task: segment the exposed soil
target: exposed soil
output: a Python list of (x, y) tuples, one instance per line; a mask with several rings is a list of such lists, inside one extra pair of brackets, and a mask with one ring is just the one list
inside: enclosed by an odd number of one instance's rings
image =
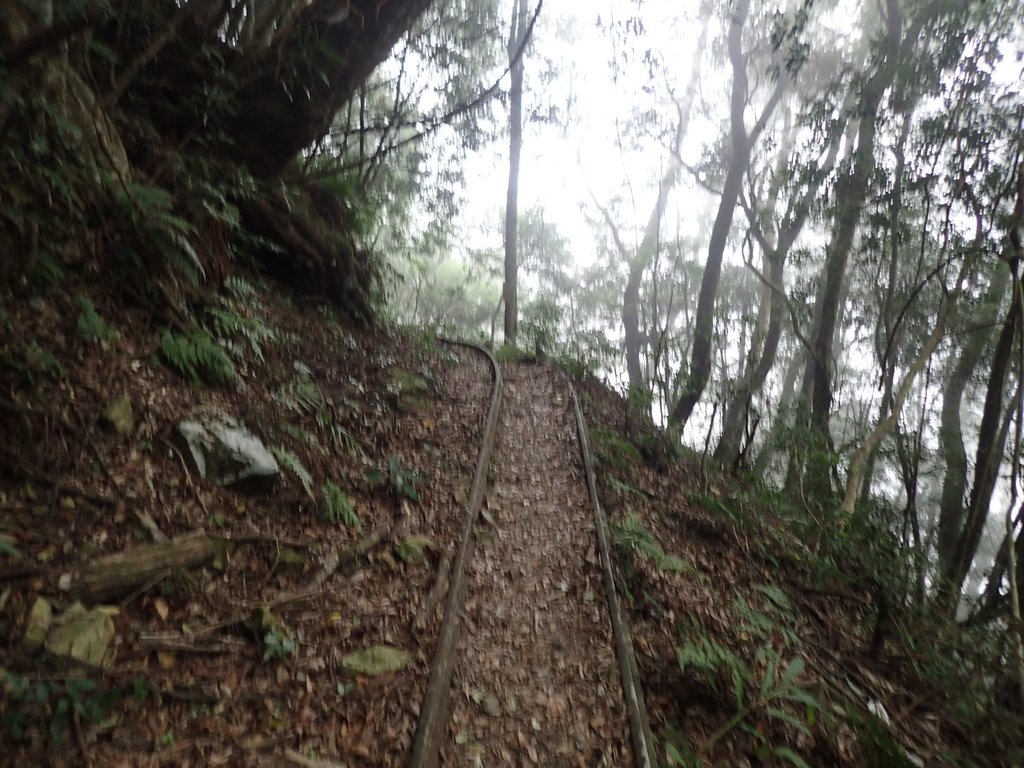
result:
[(622, 691), (597, 553), (593, 513), (585, 484), (572, 405), (564, 379), (552, 368), (520, 363), (506, 366), (502, 416), (492, 464), (493, 483), (487, 501), (488, 524), (481, 520), (475, 554), (469, 573), (464, 628), (461, 638), (453, 696), (450, 742), (441, 750), (446, 766), (535, 765), (557, 768), (632, 765)]

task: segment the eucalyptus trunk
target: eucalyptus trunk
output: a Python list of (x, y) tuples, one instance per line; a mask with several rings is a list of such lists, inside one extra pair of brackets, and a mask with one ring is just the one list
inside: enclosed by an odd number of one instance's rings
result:
[(896, 78), (902, 35), (902, 20), (897, 0), (887, 0), (887, 31), (881, 45), (880, 59), (873, 73), (861, 87), (857, 113), (859, 117), (856, 144), (850, 169), (836, 184), (835, 196), (837, 203), (833, 230), (827, 250), (820, 300), (816, 308), (817, 321), (812, 337), (810, 399), (811, 448), (816, 459), (806, 466), (805, 484), (820, 499), (827, 497), (831, 489), (830, 480), (831, 462), (827, 457), (832, 451), (830, 420), (833, 398), (833, 343), (836, 333), (848, 263), (875, 168), (875, 148), (877, 125), (884, 95)]
[[(761, 344), (752, 343), (750, 350), (748, 372), (736, 385), (724, 415), (722, 434), (715, 452), (715, 459), (723, 465), (736, 466), (740, 460), (746, 423), (753, 398), (761, 391), (775, 363), (783, 331), (786, 312), (789, 307), (784, 285), (785, 265), (789, 253), (807, 221), (815, 198), (821, 185), (834, 167), (846, 121), (845, 117), (834, 124), (827, 154), (802, 196), (792, 203), (784, 218), (785, 224), (781, 227), (777, 240), (772, 242), (769, 235), (761, 232), (756, 223), (756, 210), (748, 210), (752, 230), (764, 253), (767, 275), (760, 276), (764, 283), (766, 300), (761, 309), (767, 311), (767, 330), (754, 339)], [(774, 182), (768, 196), (770, 209), (769, 218), (774, 215), (774, 202), (778, 197), (786, 170), (794, 133), (787, 131), (778, 156)]]
[(640, 245), (631, 256), (624, 245), (616, 228), (606, 211), (604, 215), (611, 228), (621, 256), (627, 261), (629, 270), (623, 295), (621, 318), (623, 323), (626, 364), (630, 392), (645, 391), (649, 387), (643, 372), (642, 352), (646, 341), (639, 323), (640, 292), (645, 272), (658, 249), (661, 224), (668, 203), (668, 199), (679, 178), (681, 146), (688, 131), (691, 113), (700, 80), (701, 64), (706, 46), (710, 14), (704, 18), (693, 59), (690, 79), (681, 101), (676, 104), (678, 116), (673, 148), (659, 183), (657, 199), (648, 219)]
[[(904, 112), (898, 141), (894, 150), (896, 162), (887, 223), (889, 252), (888, 272), (883, 297), (880, 303), (880, 316), (875, 331), (875, 353), (881, 370), (882, 390), (877, 423), (882, 424), (886, 419), (893, 402), (894, 381), (897, 364), (897, 352), (903, 329), (902, 323), (898, 327), (895, 317), (895, 298), (901, 253), (901, 238), (900, 221), (902, 213), (903, 186), (906, 170), (906, 155), (905, 151), (913, 116), (913, 108), (907, 108)], [(864, 504), (870, 499), (871, 487), (877, 451), (872, 449), (867, 459), (861, 491), (861, 500)]]

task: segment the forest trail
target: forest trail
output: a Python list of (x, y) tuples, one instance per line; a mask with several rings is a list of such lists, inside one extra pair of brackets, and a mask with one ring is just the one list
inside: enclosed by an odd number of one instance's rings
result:
[(490, 520), (477, 528), (477, 549), (468, 571), (463, 633), (459, 644), (448, 741), (442, 748), (443, 765), (540, 765), (555, 768), (633, 765), (628, 725), (596, 542), (594, 516), (588, 495), (570, 394), (563, 379), (550, 368), (521, 363), (506, 366), (503, 407), (492, 466), (492, 482), (486, 510)]

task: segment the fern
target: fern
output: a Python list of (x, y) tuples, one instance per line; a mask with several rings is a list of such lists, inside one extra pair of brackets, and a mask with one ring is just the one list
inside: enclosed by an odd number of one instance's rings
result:
[(327, 403), (317, 384), (308, 376), (300, 374), (283, 386), (279, 393), (278, 399), (288, 409), (300, 414), (315, 414), (319, 421), (323, 421), (323, 416), (327, 408)]
[(313, 479), (311, 474), (296, 455), (283, 447), (278, 446), (271, 449), (273, 454), (280, 464), (285, 467), (297, 477), (308, 495), (313, 499)]
[(156, 186), (132, 182), (114, 184), (115, 200), (121, 209), (126, 220), (133, 225), (142, 246), (160, 254), (165, 264), (175, 273), (182, 275), (190, 285), (197, 286), (206, 276), (202, 263), (190, 240), (195, 234), (195, 229), (189, 222), (174, 213), (174, 196), (167, 190)]
[(418, 503), (420, 499), (416, 484), (420, 479), (419, 474), (414, 470), (409, 469), (403, 466), (397, 456), (391, 455), (386, 468), (382, 468), (367, 470), (365, 474), (370, 483), (376, 486), (389, 486), (396, 497), (403, 497)]
[(275, 330), (270, 328), (259, 316), (244, 314), (233, 306), (234, 302), (224, 300), (221, 307), (208, 308), (207, 312), (212, 322), (212, 328), (217, 337), (236, 352), (236, 356), (241, 356), (240, 346), (234, 343), (236, 339), (244, 341), (248, 348), (259, 361), (264, 362), (263, 344), (277, 340), (278, 336)]
[(234, 298), (249, 301), (255, 300), (256, 296), (256, 288), (248, 281), (240, 277), (234, 276), (228, 276), (224, 282), (224, 287)]
[(631, 555), (640, 554), (649, 558), (657, 569), (681, 573), (694, 571), (692, 566), (680, 557), (666, 553), (662, 547), (634, 513), (629, 513), (622, 523), (611, 523), (611, 531), (616, 544)]
[(62, 378), (65, 372), (63, 367), (53, 353), (33, 340), (24, 350), (24, 363), (23, 368), (33, 382), (37, 374), (46, 378), (55, 379)]
[(304, 443), (321, 455), (327, 455), (327, 450), (317, 437), (298, 426), (287, 422), (284, 422), (279, 425), (281, 430), (292, 438)]
[(326, 482), (323, 487), (323, 493), (325, 502), (327, 519), (333, 522), (342, 521), (346, 526), (357, 530), (361, 530), (361, 521), (356, 512), (353, 502), (338, 486), (331, 482)]
[(677, 662), (681, 672), (685, 674), (692, 669), (709, 675), (725, 677), (731, 680), (737, 707), (742, 707), (746, 698), (747, 688), (753, 677), (753, 672), (734, 652), (714, 639), (702, 633), (696, 641), (688, 641), (676, 649)]
[(227, 384), (236, 381), (237, 373), (231, 360), (225, 352), (203, 328), (193, 330), (186, 335), (179, 335), (165, 329), (161, 335), (161, 353), (166, 362), (194, 384), (198, 384), (202, 382)]
[(79, 334), (84, 340), (91, 343), (101, 341), (108, 341), (116, 337), (115, 333), (111, 330), (97, 312), (91, 300), (87, 297), (81, 296), (76, 300), (80, 310), (77, 320), (76, 327)]

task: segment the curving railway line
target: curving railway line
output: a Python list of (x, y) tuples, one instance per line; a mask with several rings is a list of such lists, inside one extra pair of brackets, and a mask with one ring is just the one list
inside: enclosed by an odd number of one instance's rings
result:
[(509, 363), (502, 369), (486, 349), (461, 343), (488, 358), (492, 373), (490, 404), (471, 489), (464, 510), (459, 548), (452, 564), (447, 597), (413, 743), (409, 767), (514, 765), (569, 766), (631, 766), (649, 768), (656, 764), (633, 648), (616, 592), (605, 517), (598, 498), (584, 420), (571, 382), (554, 368), (526, 363)]

